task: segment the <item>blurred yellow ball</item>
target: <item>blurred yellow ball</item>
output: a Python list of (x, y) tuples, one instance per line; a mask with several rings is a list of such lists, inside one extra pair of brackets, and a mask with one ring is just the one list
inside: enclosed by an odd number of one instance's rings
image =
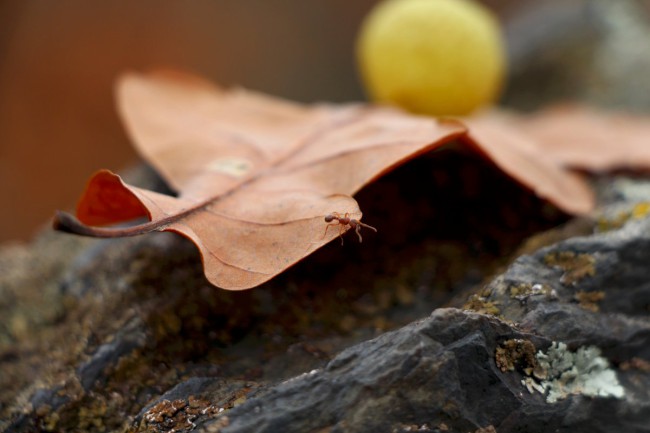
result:
[(370, 97), (376, 102), (396, 104), (412, 112), (433, 115), (464, 115), (481, 106), (492, 103), (498, 98), (505, 72), (505, 55), (500, 29), (495, 17), (483, 6), (470, 0), (386, 0), (377, 5), (365, 19), (358, 38), (357, 54), (362, 80)]

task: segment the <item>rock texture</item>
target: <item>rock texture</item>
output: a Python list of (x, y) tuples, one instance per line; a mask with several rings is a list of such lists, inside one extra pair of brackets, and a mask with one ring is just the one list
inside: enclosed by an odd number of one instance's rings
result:
[[(650, 259), (650, 219), (644, 216), (626, 222), (621, 229), (567, 240), (517, 259), (508, 270), (485, 287), (480, 294), (484, 305), (492, 304), (500, 310), (495, 316), (456, 309), (436, 309), (430, 317), (345, 350), (325, 366), (275, 386), (263, 395), (235, 408), (223, 418), (206, 422), (200, 426), (208, 431), (217, 424), (222, 432), (383, 431), (476, 431), (492, 426), (499, 432), (650, 432), (650, 289), (647, 264)], [(537, 361), (534, 355), (549, 348), (552, 341), (563, 342), (575, 351), (587, 347), (598, 347), (602, 352), (608, 369), (622, 389), (603, 396), (589, 396), (585, 386), (578, 386), (552, 403), (534, 386), (544, 382), (533, 374)], [(510, 341), (525, 342), (524, 350), (507, 348)], [(575, 381), (586, 382), (589, 371), (577, 371)], [(585, 302), (580, 293), (603, 293)], [(509, 359), (510, 366), (499, 365), (499, 353)], [(576, 363), (564, 368), (576, 371)]]
[(608, 107), (617, 107), (645, 112), (650, 109), (650, 97), (637, 89), (644, 87), (645, 78), (650, 71), (650, 52), (644, 48), (650, 41), (650, 3), (643, 0), (622, 0), (614, 2), (606, 0), (548, 0), (543, 2), (515, 2), (517, 12), (505, 20), (505, 32), (510, 62), (508, 86), (503, 103), (521, 109), (536, 109), (565, 100), (578, 100)]
[[(0, 427), (3, 431), (252, 432), (634, 432), (650, 432), (650, 217), (650, 189), (641, 179), (606, 179), (601, 184), (603, 211), (596, 220), (574, 220), (526, 241), (511, 264), (483, 283), (527, 235), (555, 225), (563, 217), (483, 163), (451, 152), (442, 163), (448, 170), (443, 177), (425, 161), (411, 163), (359, 195), (369, 215), (384, 215), (385, 236), (375, 249), (370, 238), (362, 244), (331, 245), (265, 286), (238, 293), (217, 290), (206, 283), (192, 244), (170, 234), (111, 241), (91, 240), (47, 232), (30, 246), (9, 246), (2, 250), (0, 353)], [(400, 193), (427, 173), (446, 188), (433, 188), (423, 196)], [(429, 223), (437, 215), (427, 204), (446, 203), (444, 229)], [(156, 182), (155, 176), (145, 173), (141, 183)], [(479, 184), (490, 188), (474, 192)], [(401, 207), (400, 198), (412, 204)]]

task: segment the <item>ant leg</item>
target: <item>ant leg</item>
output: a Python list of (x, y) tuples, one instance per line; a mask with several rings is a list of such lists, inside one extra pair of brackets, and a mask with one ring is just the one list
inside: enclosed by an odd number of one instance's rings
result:
[(325, 237), (327, 234), (327, 232), (330, 226), (339, 225), (338, 222), (337, 223), (333, 223), (327, 224), (326, 229), (324, 232), (324, 233), (321, 239), (325, 238)]
[(355, 226), (355, 231), (359, 239), (359, 242), (362, 243), (362, 237), (360, 233), (361, 227), (360, 223), (357, 223), (356, 228)]
[(341, 244), (343, 245), (343, 242), (344, 244), (342, 233), (343, 235), (343, 226), (345, 225), (339, 224), (341, 223), (337, 221), (337, 223), (331, 223), (327, 225), (324, 233), (321, 239), (325, 238), (325, 237), (330, 226), (334, 226), (336, 225), (340, 226), (339, 231), (339, 236), (341, 240)]
[(357, 235), (361, 244), (362, 240), (362, 237), (360, 233), (362, 227), (366, 227), (376, 232), (377, 232), (377, 229), (373, 227), (366, 224), (362, 223), (355, 219), (350, 221), (351, 226), (354, 228)]
[(357, 220), (357, 224), (359, 224), (361, 226), (365, 227), (374, 231), (375, 232), (377, 232), (377, 229), (374, 227), (361, 222), (358, 222)]

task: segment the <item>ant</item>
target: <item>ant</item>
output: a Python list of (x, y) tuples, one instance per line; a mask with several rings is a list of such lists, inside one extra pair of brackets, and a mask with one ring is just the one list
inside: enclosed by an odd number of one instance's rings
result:
[[(360, 233), (361, 227), (365, 227), (374, 231), (377, 232), (377, 229), (369, 225), (363, 223), (356, 219), (350, 218), (347, 212), (343, 217), (337, 212), (332, 212), (324, 217), (324, 221), (329, 224), (327, 224), (323, 237), (325, 237), (330, 226), (340, 225), (339, 234), (340, 239), (341, 237), (341, 243), (343, 246), (343, 238), (342, 236), (344, 227), (349, 225), (356, 233), (359, 239), (360, 244), (362, 241), (362, 237)], [(334, 219), (337, 223), (333, 223)]]

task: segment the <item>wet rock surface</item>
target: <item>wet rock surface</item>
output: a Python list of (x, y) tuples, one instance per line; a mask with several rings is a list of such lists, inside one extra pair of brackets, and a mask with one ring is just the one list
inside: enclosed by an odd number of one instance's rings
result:
[[(616, 178), (601, 182), (603, 208), (596, 220), (567, 220), (483, 162), (452, 152), (439, 162), (446, 170), (430, 170), (432, 161), (413, 162), (358, 196), (368, 217), (382, 220), (381, 239), (366, 238), (360, 246), (348, 238), (343, 249), (337, 241), (264, 286), (245, 292), (219, 291), (205, 282), (195, 248), (188, 242), (169, 233), (121, 240), (92, 240), (47, 232), (31, 245), (6, 247), (0, 256), (2, 313), (0, 346), (0, 430), (12, 432), (50, 431), (363, 432), (463, 432), (650, 431), (650, 223), (650, 188), (641, 179)], [(404, 190), (427, 173), (427, 193)], [(146, 173), (143, 183), (157, 181)], [(546, 228), (551, 230), (522, 241)]]

